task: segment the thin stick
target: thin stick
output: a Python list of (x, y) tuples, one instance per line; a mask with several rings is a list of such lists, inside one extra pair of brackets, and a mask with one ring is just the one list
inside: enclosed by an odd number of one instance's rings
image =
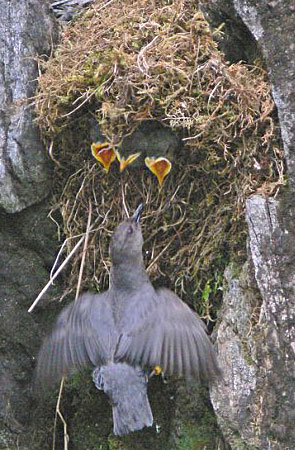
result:
[(140, 71), (147, 76), (149, 76), (148, 73), (149, 67), (146, 61), (145, 56), (146, 51), (150, 50), (151, 48), (156, 47), (161, 40), (162, 40), (160, 36), (155, 36), (151, 42), (149, 43), (139, 51), (137, 58), (137, 64)]
[(148, 272), (155, 263), (168, 248), (174, 240), (176, 236), (177, 235), (175, 235), (162, 250), (149, 265), (146, 270)]
[(55, 450), (56, 436), (57, 416), (59, 416), (63, 424), (64, 430), (64, 450), (68, 450), (69, 434), (68, 436), (67, 429), (67, 424), (60, 410), (60, 406), (62, 393), (64, 384), (64, 376), (61, 380), (60, 386), (56, 408), (54, 424), (53, 437), (53, 444), (52, 449)]
[(90, 198), (89, 201), (89, 211), (87, 225), (85, 234), (85, 238), (82, 256), (77, 286), (75, 300), (76, 301), (79, 296), (81, 285), (83, 273), (84, 266), (85, 264), (85, 260), (87, 249), (89, 238), (90, 226), (92, 214), (92, 204)]
[[(54, 280), (61, 271), (69, 261), (74, 254), (82, 243), (86, 236), (86, 232), (78, 242), (73, 249), (69, 254), (61, 265), (50, 279), (48, 282), (34, 301), (32, 305), (30, 307), (28, 311), (28, 312), (32, 312), (35, 307), (41, 298), (48, 289), (53, 282)], [(91, 227), (89, 227), (88, 233), (90, 233), (96, 224), (98, 222), (100, 218), (98, 217), (95, 221)]]
[(63, 243), (60, 249), (59, 250), (53, 265), (50, 272), (50, 280), (54, 274), (55, 270), (56, 267), (59, 261), (59, 259), (69, 239), (68, 237)]
[(53, 140), (51, 140), (48, 151), (50, 157), (56, 165), (58, 165), (59, 168), (63, 168), (62, 167), (59, 161), (54, 158), (53, 153), (53, 147), (54, 143)]
[(99, 8), (97, 9), (97, 13), (98, 12), (104, 8), (108, 6), (116, 0), (109, 0), (108, 2), (104, 4)]
[(97, 89), (96, 89), (89, 95), (88, 96), (89, 92), (86, 92), (86, 98), (75, 108), (68, 113), (64, 114), (65, 115), (59, 116), (62, 118), (70, 116), (72, 114), (83, 106), (97, 91)]
[(48, 289), (53, 282), (54, 280), (62, 270), (67, 263), (77, 250), (78, 248), (82, 243), (85, 238), (84, 234), (81, 238), (70, 253), (66, 258), (59, 268), (57, 270), (52, 277), (45, 286), (34, 301), (28, 310), (28, 312), (32, 312), (35, 307), (41, 298)]
[[(57, 420), (57, 416), (59, 416), (64, 426), (64, 450), (68, 450), (69, 436), (67, 432), (67, 424), (60, 410), (60, 405), (62, 394), (63, 387), (64, 383), (64, 377), (63, 377), (60, 384), (58, 399), (56, 407), (56, 411), (54, 423), (53, 450), (55, 449), (55, 440)], [(92, 205), (89, 199), (89, 212), (86, 230), (85, 234), (85, 238), (82, 257), (80, 268), (75, 300), (78, 298), (80, 290), (83, 272), (83, 269), (85, 264), (85, 260), (86, 254), (89, 238), (90, 226), (92, 214)]]
[(129, 217), (129, 215), (128, 210), (126, 205), (125, 194), (123, 185), (121, 186), (122, 188), (122, 201), (124, 210), (127, 217), (128, 219)]

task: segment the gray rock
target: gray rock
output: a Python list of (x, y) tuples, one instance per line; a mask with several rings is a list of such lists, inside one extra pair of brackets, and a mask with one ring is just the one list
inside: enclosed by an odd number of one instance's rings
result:
[(241, 274), (234, 276), (232, 270), (227, 270), (226, 275), (228, 286), (224, 299), (224, 304), (220, 314), (222, 318), (217, 333), (217, 341), (221, 364), (224, 374), (224, 380), (212, 389), (212, 399), (214, 408), (218, 416), (218, 421), (228, 442), (235, 448), (245, 443), (249, 448), (292, 449), (295, 441), (294, 422), (295, 399), (294, 386), (295, 362), (295, 274), (294, 258), (295, 238), (293, 219), (295, 210), (294, 206), (286, 213), (286, 204), (259, 196), (254, 196), (247, 200), (247, 219), (249, 227), (249, 254), (253, 262), (245, 264)]
[(251, 409), (257, 381), (257, 367), (251, 352), (251, 345), (247, 345), (251, 330), (251, 314), (256, 301), (255, 296), (248, 285), (248, 264), (245, 264), (239, 277), (235, 276), (233, 267), (226, 269), (225, 276), (227, 287), (223, 300), (223, 305), (219, 315), (222, 319), (217, 332), (217, 339), (219, 359), (223, 376), (221, 382), (214, 384), (211, 390), (211, 399), (218, 418), (218, 422), (228, 443), (234, 448), (238, 448), (238, 444), (244, 441), (255, 445), (255, 438), (251, 422), (252, 416)]
[(295, 49), (294, 38), (295, 16), (295, 3), (291, 0), (287, 1), (283, 0), (258, 0), (254, 1), (246, 0), (234, 0), (234, 4), (238, 13), (259, 44), (266, 59), (267, 66), (273, 88), (273, 95), (278, 111), (285, 153), (291, 182), (294, 188), (295, 178), (295, 104), (294, 100), (295, 82)]
[[(261, 0), (211, 0), (202, 3), (209, 19), (215, 18), (213, 25), (218, 26), (220, 22), (230, 20), (236, 32), (242, 21), (254, 38), (264, 57), (272, 85), (273, 95), (278, 111), (290, 185), (280, 196), (280, 201), (253, 195), (247, 202), (247, 218), (249, 229), (249, 269), (244, 268), (241, 275), (230, 276), (229, 288), (225, 298), (221, 321), (218, 331), (218, 345), (225, 375), (223, 383), (212, 392), (212, 399), (224, 434), (233, 447), (281, 449), (293, 449), (295, 440), (294, 425), (295, 396), (294, 392), (295, 312), (294, 288), (295, 272), (294, 250), (295, 246), (294, 224), (295, 206), (294, 196), (295, 166), (295, 98), (295, 49), (294, 40), (295, 18), (295, 5), (293, 1), (275, 0), (271, 1)], [(248, 333), (244, 329), (245, 316), (249, 323)], [(234, 32), (229, 38), (236, 45)], [(249, 305), (249, 291), (253, 300)]]
[(33, 445), (38, 429), (32, 430), (30, 421), (33, 413), (31, 386), (35, 355), (37, 351), (46, 319), (28, 314), (27, 309), (48, 279), (48, 268), (52, 265), (55, 249), (55, 228), (48, 218), (48, 205), (39, 203), (43, 199), (49, 195), (51, 183), (50, 165), (45, 149), (41, 142), (38, 129), (34, 123), (34, 114), (29, 102), (35, 91), (38, 72), (35, 57), (39, 54), (50, 53), (51, 45), (56, 35), (54, 22), (50, 17), (46, 1), (36, 0), (25, 2), (10, 0), (0, 2), (0, 105), (0, 309), (1, 322), (0, 339), (0, 448), (13, 450), (19, 448), (25, 449), (42, 448)]
[[(52, 265), (54, 258), (55, 246), (54, 242), (55, 226), (47, 218), (47, 206), (36, 205), (20, 213), (10, 214), (0, 213), (0, 318), (1, 322), (0, 341), (0, 448), (11, 449), (24, 448), (33, 449), (34, 440), (30, 422), (33, 413), (31, 385), (35, 359), (43, 333), (44, 326), (49, 319), (50, 313), (48, 308), (44, 316), (30, 314), (26, 311), (49, 278), (47, 267)], [(51, 296), (56, 292), (56, 288), (50, 291)], [(27, 448), (24, 443), (29, 443)]]
[(279, 448), (292, 448), (295, 441), (294, 419), (295, 401), (294, 381), (295, 369), (295, 284), (294, 247), (295, 243), (294, 220), (295, 209), (294, 204), (290, 207), (285, 201), (280, 203), (276, 200), (254, 196), (247, 201), (247, 217), (249, 228), (251, 254), (255, 270), (255, 276), (262, 299), (259, 320), (259, 326), (263, 335), (262, 345), (257, 348), (257, 355), (261, 358), (260, 377), (261, 390), (260, 394), (261, 426), (261, 436), (267, 442), (276, 441)]
[(258, 47), (254, 37), (242, 20), (235, 8), (233, 0), (205, 0), (201, 2), (201, 7), (212, 29), (215, 30), (220, 27), (222, 32), (223, 33), (215, 34), (215, 38), (218, 43), (221, 50), (225, 55), (226, 59), (232, 63), (243, 61), (249, 63), (253, 63), (259, 53)]
[(32, 108), (29, 104), (29, 99), (34, 95), (36, 86), (36, 78), (38, 74), (37, 65), (35, 58), (38, 54), (48, 54), (56, 33), (45, 2), (33, 0), (28, 7), (27, 2), (20, 2), (16, 0), (9, 1), (0, 3), (0, 37), (0, 74), (1, 78), (0, 86), (0, 205), (6, 212), (15, 212), (35, 203), (47, 196), (50, 189), (50, 183), (49, 160), (45, 149), (41, 142), (37, 126), (33, 123), (34, 113)]

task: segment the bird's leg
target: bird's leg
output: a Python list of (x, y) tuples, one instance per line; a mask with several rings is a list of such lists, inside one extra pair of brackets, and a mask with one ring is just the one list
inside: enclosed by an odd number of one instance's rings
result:
[(152, 371), (149, 376), (149, 378), (150, 378), (155, 375), (156, 376), (160, 375), (162, 376), (162, 380), (166, 385), (167, 381), (165, 377), (165, 375), (161, 367), (162, 366), (156, 365), (155, 365)]

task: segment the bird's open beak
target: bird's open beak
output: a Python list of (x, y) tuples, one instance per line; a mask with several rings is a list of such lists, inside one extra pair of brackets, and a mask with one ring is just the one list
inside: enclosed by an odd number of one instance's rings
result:
[(161, 186), (163, 182), (165, 177), (167, 176), (171, 169), (172, 165), (170, 161), (167, 158), (163, 157), (157, 157), (159, 158), (151, 157), (146, 157), (145, 159), (145, 163), (147, 167), (151, 170), (151, 172), (155, 174), (157, 178), (160, 185)]
[(121, 172), (130, 164), (136, 159), (140, 156), (140, 152), (133, 154), (129, 155), (126, 159), (123, 155), (122, 157), (118, 151), (116, 151), (116, 155), (120, 163), (120, 172)]
[(108, 173), (111, 163), (115, 160), (116, 156), (115, 150), (111, 147), (109, 143), (105, 142), (104, 143), (98, 142), (94, 143), (92, 143), (91, 148), (93, 156), (103, 165), (106, 171)]
[(139, 205), (134, 213), (131, 217), (131, 221), (138, 223), (139, 223), (141, 212), (143, 208), (143, 203), (139, 204)]

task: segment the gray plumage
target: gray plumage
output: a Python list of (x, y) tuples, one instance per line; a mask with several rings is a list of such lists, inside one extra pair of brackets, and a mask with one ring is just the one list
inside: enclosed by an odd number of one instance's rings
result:
[(134, 367), (126, 363), (111, 363), (105, 366), (97, 367), (93, 372), (93, 380), (97, 389), (102, 389), (109, 397), (112, 405), (114, 426), (113, 428), (114, 434), (120, 436), (136, 430), (140, 430), (144, 426), (152, 426), (153, 422), (153, 417), (147, 395), (147, 384), (148, 378), (146, 372), (138, 366)]
[(110, 398), (113, 405), (114, 433), (120, 435), (152, 425), (152, 415), (147, 396), (147, 380), (144, 370), (159, 365), (166, 374), (209, 382), (219, 374), (219, 370), (214, 350), (201, 319), (171, 291), (164, 288), (154, 289), (144, 268), (142, 253), (143, 242), (139, 218), (141, 208), (139, 207), (133, 216), (119, 225), (112, 236), (110, 247), (110, 253), (113, 265), (111, 269), (109, 290), (101, 294), (85, 293), (63, 310), (59, 316), (51, 334), (45, 341), (39, 353), (37, 369), (37, 378), (43, 386), (48, 386), (62, 377), (87, 365), (95, 368), (93, 375), (94, 382), (99, 389), (103, 389)]
[(180, 153), (183, 147), (182, 141), (179, 135), (168, 127), (165, 127), (156, 121), (143, 121), (133, 133), (129, 136), (125, 137), (121, 145), (118, 149), (120, 155), (126, 158), (130, 155), (139, 152), (140, 156), (131, 163), (129, 167), (133, 168), (145, 167), (145, 157), (163, 157), (168, 158), (172, 163)]

